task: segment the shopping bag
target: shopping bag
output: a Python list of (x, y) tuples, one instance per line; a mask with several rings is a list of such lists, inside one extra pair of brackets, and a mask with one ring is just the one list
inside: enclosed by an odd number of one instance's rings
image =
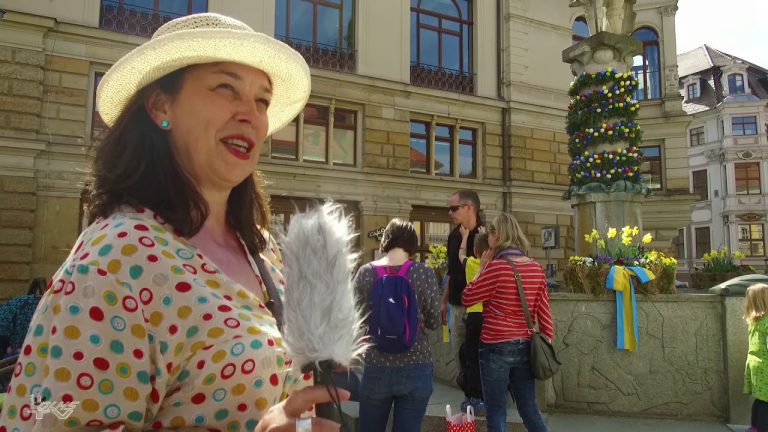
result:
[(469, 405), (467, 406), (466, 413), (460, 413), (453, 415), (451, 413), (450, 403), (446, 407), (446, 432), (476, 432), (476, 425), (473, 406)]

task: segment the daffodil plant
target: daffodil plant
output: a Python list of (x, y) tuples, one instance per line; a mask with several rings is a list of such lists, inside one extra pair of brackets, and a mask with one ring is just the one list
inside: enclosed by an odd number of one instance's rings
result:
[(741, 252), (737, 251), (731, 253), (727, 247), (723, 247), (718, 250), (711, 251), (703, 255), (704, 266), (703, 271), (710, 273), (730, 273), (743, 271), (742, 267), (739, 265), (744, 256)]
[(595, 247), (593, 256), (571, 256), (565, 270), (565, 277), (566, 281), (574, 292), (581, 292), (599, 295), (605, 293), (604, 281), (611, 267), (615, 265), (624, 266), (642, 267), (653, 272), (656, 278), (647, 284), (638, 285), (639, 292), (647, 294), (656, 294), (660, 293), (671, 294), (675, 293), (675, 275), (678, 263), (676, 259), (656, 250), (647, 250), (648, 245), (653, 242), (653, 236), (649, 233), (641, 234), (638, 227), (625, 226), (621, 229), (610, 227), (604, 232), (593, 229), (591, 233), (585, 235), (584, 240)]
[(447, 247), (443, 244), (430, 244), (425, 264), (434, 270), (439, 280), (441, 280), (447, 269)]
[(591, 244), (597, 244), (597, 257), (609, 257), (615, 260), (621, 259), (628, 260), (641, 257), (643, 253), (641, 244), (648, 244), (652, 242), (653, 238), (650, 233), (646, 233), (638, 242), (634, 243), (634, 237), (640, 234), (638, 227), (624, 226), (620, 232), (620, 238), (618, 228), (609, 227), (603, 236), (598, 230), (593, 229), (591, 233), (584, 235), (585, 241)]

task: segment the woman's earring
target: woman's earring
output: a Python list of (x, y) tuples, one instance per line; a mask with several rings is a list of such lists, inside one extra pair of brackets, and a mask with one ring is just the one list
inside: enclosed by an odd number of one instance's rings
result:
[(170, 124), (168, 120), (163, 120), (161, 123), (161, 128), (166, 129), (168, 129), (170, 126)]

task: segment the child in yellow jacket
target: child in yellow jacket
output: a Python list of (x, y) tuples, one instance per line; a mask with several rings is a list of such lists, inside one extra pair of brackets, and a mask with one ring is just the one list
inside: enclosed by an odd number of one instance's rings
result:
[[(460, 358), (462, 362), (462, 371), (457, 379), (459, 385), (464, 392), (467, 399), (462, 403), (462, 411), (466, 411), (467, 405), (472, 405), (476, 414), (483, 415), (485, 411), (479, 367), (479, 355), (478, 351), (483, 320), (483, 306), (482, 301), (468, 307), (466, 311), (467, 315), (466, 322), (466, 338), (460, 349)], [(478, 274), (481, 266), (480, 257), (489, 248), (487, 231), (481, 230), (474, 238), (474, 256), (467, 257), (467, 240), (469, 232), (461, 229), (462, 241), (459, 251), (459, 258), (464, 264), (467, 283), (471, 282)]]

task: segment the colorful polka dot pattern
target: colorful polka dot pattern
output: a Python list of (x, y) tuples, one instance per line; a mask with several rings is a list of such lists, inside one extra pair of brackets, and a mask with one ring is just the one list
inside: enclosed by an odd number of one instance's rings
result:
[[(40, 303), (26, 336), (0, 419), (0, 432), (39, 430), (62, 430), (93, 425), (108, 430), (142, 430), (204, 426), (210, 430), (233, 431), (253, 430), (266, 409), (312, 381), (311, 374), (300, 374), (287, 357), (273, 316), (249, 290), (231, 280), (151, 211), (128, 209), (92, 225), (83, 232), (67, 260), (52, 280), (51, 287)], [(42, 420), (36, 420), (29, 403), (33, 392), (51, 401), (80, 402), (66, 421), (47, 413)], [(262, 255), (268, 263), (276, 286), (283, 290), (279, 254), (274, 246)]]

